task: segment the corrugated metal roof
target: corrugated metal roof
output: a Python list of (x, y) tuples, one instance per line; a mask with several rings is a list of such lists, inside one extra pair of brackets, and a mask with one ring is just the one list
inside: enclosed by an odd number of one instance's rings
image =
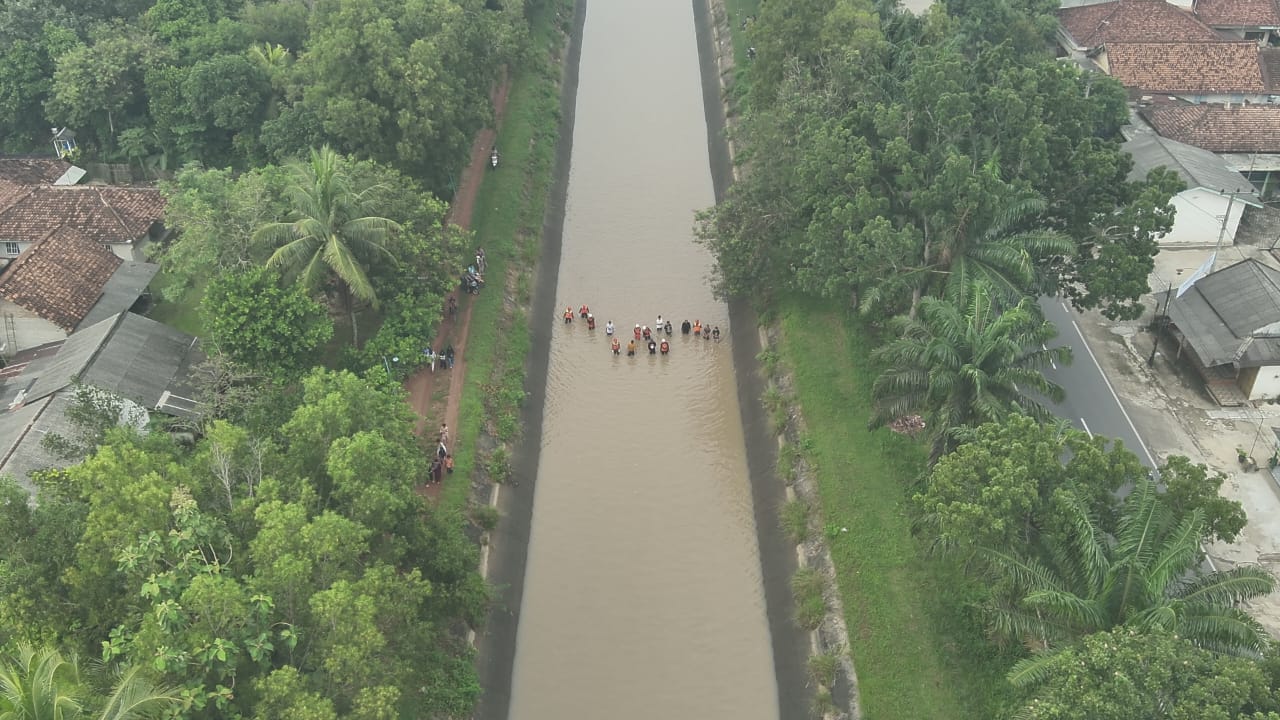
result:
[(1249, 258), (1201, 278), (1182, 296), (1169, 303), (1168, 314), (1206, 367), (1228, 364), (1243, 367), (1280, 364), (1280, 338), (1275, 337), (1271, 327), (1280, 320), (1280, 271)]
[(1122, 144), (1122, 148), (1133, 156), (1134, 166), (1127, 178), (1131, 181), (1139, 181), (1145, 178), (1150, 170), (1159, 167), (1166, 167), (1179, 175), (1189, 188), (1200, 188), (1225, 194), (1242, 193), (1237, 199), (1259, 207), (1256, 188), (1240, 173), (1230, 168), (1223, 159), (1214, 153), (1163, 137), (1149, 131), (1139, 134)]

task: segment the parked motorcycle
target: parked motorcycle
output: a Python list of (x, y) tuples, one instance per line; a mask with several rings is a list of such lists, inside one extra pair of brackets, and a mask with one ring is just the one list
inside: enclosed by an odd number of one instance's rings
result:
[(490, 167), (495, 169), (498, 165), (499, 161), (499, 154), (495, 145), (491, 151), (489, 159)]

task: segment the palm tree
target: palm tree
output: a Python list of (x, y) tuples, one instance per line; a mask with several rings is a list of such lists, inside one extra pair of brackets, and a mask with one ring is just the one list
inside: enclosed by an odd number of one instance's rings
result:
[(1069, 363), (1071, 349), (1064, 347), (1046, 348), (1044, 344), (1056, 336), (1055, 326), (1042, 320), (1034, 301), (1026, 297), (1014, 307), (1001, 312), (988, 286), (979, 283), (968, 295), (968, 304), (962, 308), (944, 299), (922, 298), (919, 317), (898, 317), (890, 325), (895, 339), (872, 354), (873, 359), (888, 367), (874, 382), (872, 393), (877, 406), (872, 428), (909, 415), (924, 416), (925, 430), (933, 445), (933, 462), (956, 443), (965, 428), (1000, 421), (1012, 413), (1021, 412), (1043, 420), (1050, 413), (1026, 392), (1031, 391), (1058, 401), (1065, 395), (1061, 387), (1047, 380), (1039, 369), (1053, 362)]
[(1261, 567), (1243, 566), (1224, 571), (1199, 572), (1205, 518), (1199, 509), (1178, 518), (1160, 498), (1155, 481), (1148, 479), (1139, 482), (1124, 502), (1114, 538), (1102, 530), (1079, 499), (1067, 494), (1063, 501), (1065, 531), (1044, 535), (1044, 560), (990, 548), (982, 552), (1006, 584), (998, 599), (987, 607), (995, 635), (1018, 640), (1038, 649), (1038, 654), (1017, 664), (1008, 676), (1015, 685), (1029, 685), (1041, 679), (1052, 665), (1063, 642), (1122, 625), (1143, 631), (1160, 630), (1174, 633), (1207, 650), (1254, 657), (1270, 644), (1266, 631), (1236, 603), (1271, 592), (1275, 579)]
[(84, 709), (77, 698), (80, 684), (78, 669), (75, 664), (64, 659), (57, 650), (47, 648), (37, 651), (28, 645), (20, 645), (16, 652), (0, 661), (0, 718), (7, 720), (70, 720), (81, 715)]
[(368, 215), (371, 196), (382, 188), (376, 185), (355, 191), (342, 167), (342, 158), (327, 145), (310, 153), (310, 163), (293, 163), (295, 182), (288, 190), (295, 218), (292, 222), (271, 223), (259, 229), (253, 237), (279, 246), (267, 261), (267, 266), (281, 269), (286, 277), (296, 278), (308, 291), (317, 291), (325, 279), (336, 278), (340, 288), (342, 305), (351, 319), (354, 342), (358, 342), (355, 315), (355, 299), (378, 306), (378, 298), (368, 275), (369, 264), (380, 257), (395, 261), (385, 244), (391, 234), (400, 230), (399, 224), (387, 218)]
[(101, 707), (90, 712), (82, 698), (85, 686), (75, 659), (65, 659), (57, 649), (47, 648), (37, 650), (24, 644), (7, 658), (0, 659), (0, 720), (75, 720), (91, 717), (97, 720), (139, 720), (156, 717), (177, 706), (179, 699), (172, 690), (153, 685), (141, 673), (138, 667), (127, 668), (115, 678)]
[(970, 293), (980, 284), (986, 284), (1002, 304), (1011, 304), (1034, 292), (1038, 286), (1036, 260), (1050, 256), (1071, 254), (1076, 244), (1070, 238), (1058, 232), (1044, 229), (1013, 232), (1012, 228), (1023, 226), (1046, 209), (1047, 203), (1039, 196), (1021, 198), (1005, 205), (987, 222), (972, 222), (968, 215), (961, 216), (946, 232), (937, 233), (926, 248), (923, 294), (946, 298), (961, 306), (967, 305)]

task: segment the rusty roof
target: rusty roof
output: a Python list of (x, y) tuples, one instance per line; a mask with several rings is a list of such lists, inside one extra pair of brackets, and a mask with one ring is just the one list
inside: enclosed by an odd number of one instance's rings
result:
[(106, 285), (123, 261), (102, 243), (90, 240), (69, 226), (63, 226), (53, 230), (26, 250), (0, 274), (0, 296), (71, 332), (89, 312), (101, 296)]
[(1058, 11), (1058, 17), (1063, 27), (1081, 47), (1092, 48), (1114, 42), (1205, 42), (1220, 41), (1225, 39), (1190, 13), (1162, 0), (1118, 0), (1113, 2), (1067, 8)]
[(1105, 47), (1108, 72), (1125, 86), (1147, 92), (1188, 93), (1261, 93), (1267, 90), (1257, 45), (1254, 41), (1233, 42), (1173, 42), (1109, 43)]
[(1201, 104), (1197, 105), (1167, 105), (1145, 108), (1140, 113), (1161, 136), (1218, 153), (1280, 153), (1280, 106), (1264, 105), (1231, 106)]
[(65, 225), (73, 228), (86, 238), (104, 243), (128, 244), (147, 234), (153, 224), (162, 219), (165, 201), (157, 189), (148, 187), (82, 186), (42, 186), (31, 187), (29, 192), (3, 207), (3, 189), (0, 189), (0, 241), (34, 241)]
[(19, 185), (50, 185), (56, 182), (75, 166), (64, 160), (52, 157), (36, 156), (0, 156), (0, 178)]
[(1206, 24), (1217, 27), (1232, 28), (1280, 28), (1280, 11), (1275, 0), (1195, 0), (1194, 13)]

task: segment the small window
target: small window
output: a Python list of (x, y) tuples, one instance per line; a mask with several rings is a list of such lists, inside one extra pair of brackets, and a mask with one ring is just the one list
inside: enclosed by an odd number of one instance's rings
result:
[(6, 241), (3, 244), (4, 255), (16, 256), (20, 254), (20, 247), (18, 242)]

